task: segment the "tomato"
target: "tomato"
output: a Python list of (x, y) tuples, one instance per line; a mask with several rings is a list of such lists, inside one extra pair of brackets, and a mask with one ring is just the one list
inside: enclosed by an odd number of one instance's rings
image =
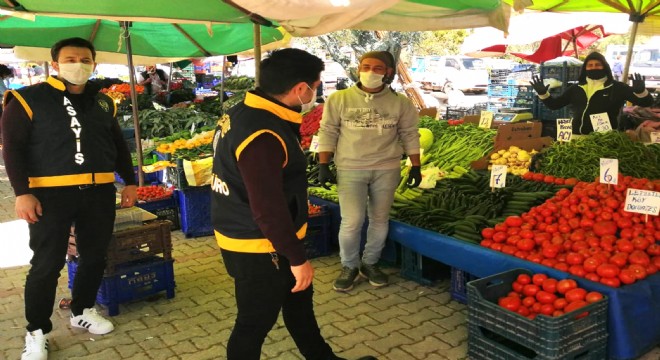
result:
[(615, 235), (617, 231), (617, 226), (615, 222), (611, 221), (599, 221), (594, 224), (593, 229), (594, 233), (598, 236), (611, 235)]
[(512, 297), (509, 296), (498, 299), (498, 304), (502, 307), (508, 310), (515, 312), (517, 311), (521, 304), (521, 299), (518, 297)]
[(536, 302), (536, 301), (535, 297), (532, 296), (528, 296), (522, 299), (522, 305), (526, 307), (532, 307)]
[(493, 241), (488, 239), (485, 239), (480, 242), (480, 244), (481, 246), (489, 248), (493, 243)]
[(658, 267), (657, 267), (653, 264), (649, 264), (646, 268), (647, 275), (649, 275), (649, 276), (654, 274), (658, 271)]
[(516, 282), (517, 282), (523, 285), (526, 285), (531, 283), (531, 276), (527, 274), (519, 274), (516, 280)]
[(554, 265), (554, 267), (555, 269), (566, 272), (568, 271), (569, 265), (565, 263), (560, 262)]
[[(655, 244), (651, 244), (647, 249), (647, 253), (652, 256), (660, 256), (660, 244), (654, 243)], [(657, 240), (660, 240), (660, 238), (657, 238)]]
[(492, 228), (484, 228), (481, 232), (482, 237), (486, 239), (492, 239), (493, 236), (495, 232), (496, 231)]
[(596, 270), (597, 274), (603, 278), (613, 278), (617, 277), (620, 271), (620, 268), (613, 264), (608, 263), (604, 263), (604, 264), (599, 265), (597, 269)]
[(532, 283), (540, 287), (547, 278), (548, 280), (548, 276), (546, 274), (542, 274), (538, 273), (539, 274), (534, 274), (532, 277)]
[(557, 280), (552, 278), (547, 278), (542, 284), (542, 286), (543, 290), (549, 293), (554, 294), (556, 291)]
[(506, 224), (504, 223), (499, 223), (494, 226), (494, 230), (497, 232), (506, 232), (508, 228)]
[(590, 291), (592, 292), (587, 293), (585, 297), (585, 300), (589, 303), (594, 303), (603, 299), (603, 295), (599, 292), (595, 291)]
[[(587, 305), (589, 304), (585, 301), (581, 300), (573, 302), (569, 302), (563, 309), (564, 313), (568, 313), (578, 309)], [(581, 314), (576, 317), (577, 318), (583, 317), (587, 315), (586, 311), (585, 313)]]
[(526, 317), (527, 316), (531, 313), (530, 312), (529, 308), (524, 306), (520, 306), (517, 311), (517, 313), (521, 315)]
[(578, 183), (578, 179), (574, 178), (566, 178), (564, 182), (565, 185), (574, 186)]
[(593, 256), (586, 259), (585, 260), (582, 265), (586, 272), (595, 272), (598, 267), (602, 264), (602, 261), (596, 257)]
[(653, 265), (657, 267), (660, 267), (660, 256), (655, 256), (651, 259), (652, 265)]
[(586, 276), (587, 272), (582, 265), (571, 265), (569, 268), (569, 273), (571, 273), (571, 274), (579, 277), (583, 277)]
[(619, 239), (621, 240), (616, 241), (616, 247), (619, 251), (623, 252), (630, 253), (634, 250), (634, 246), (630, 240), (623, 239)]
[(492, 240), (496, 243), (501, 243), (505, 241), (507, 239), (508, 235), (504, 232), (498, 231), (493, 234)]
[(528, 285), (524, 285), (522, 292), (525, 296), (535, 296), (536, 294), (540, 289), (541, 288), (537, 285), (533, 284), (526, 284)]
[(619, 252), (610, 257), (608, 261), (613, 264), (621, 268), (625, 266), (628, 262), (628, 258), (629, 258), (628, 254), (624, 252)]
[(561, 297), (558, 297), (553, 303), (554, 308), (558, 310), (562, 310), (568, 303), (568, 302), (565, 298)]
[(565, 279), (558, 281), (556, 288), (558, 293), (563, 294), (572, 289), (577, 288), (577, 283), (575, 280), (571, 279)]
[(585, 277), (586, 279), (594, 282), (600, 282), (600, 276), (593, 272), (590, 272), (585, 275)]
[(633, 271), (629, 269), (622, 269), (618, 275), (618, 279), (624, 284), (631, 284), (635, 282), (637, 280)]
[(551, 316), (555, 310), (552, 304), (543, 304), (540, 309), (539, 313), (544, 315)]
[(554, 184), (555, 178), (555, 177), (551, 175), (547, 175), (543, 178), (543, 182), (550, 184)]
[(637, 280), (641, 280), (647, 277), (647, 271), (645, 265), (635, 264), (631, 264), (628, 268), (632, 273)]
[(629, 255), (628, 260), (631, 264), (636, 264), (643, 265), (645, 266), (650, 264), (650, 259), (648, 255), (644, 252), (640, 250), (635, 250)]
[(607, 286), (614, 287), (616, 288), (621, 286), (621, 282), (619, 278), (617, 277), (613, 278), (601, 278), (600, 282), (605, 285)]
[(505, 224), (509, 227), (520, 227), (523, 223), (523, 219), (519, 216), (508, 216), (505, 220)]
[(540, 302), (535, 302), (530, 310), (534, 313), (539, 313), (542, 305)]
[(527, 238), (523, 238), (518, 241), (515, 244), (518, 249), (525, 251), (529, 251), (535, 248), (536, 244), (533, 239)]
[(524, 285), (516, 281), (515, 280), (512, 284), (512, 287), (513, 291), (518, 292), (516, 293), (521, 293)]
[(545, 175), (540, 173), (534, 173), (533, 176), (533, 180), (536, 181), (542, 182), (545, 177)]
[(533, 172), (529, 171), (522, 175), (522, 178), (525, 180), (533, 180), (534, 174)]
[(585, 289), (581, 288), (575, 288), (568, 291), (564, 294), (565, 298), (569, 303), (581, 300), (584, 300), (585, 296), (586, 296), (587, 292)]
[(551, 293), (541, 290), (536, 293), (535, 297), (537, 301), (543, 304), (552, 304), (557, 298), (556, 294)]

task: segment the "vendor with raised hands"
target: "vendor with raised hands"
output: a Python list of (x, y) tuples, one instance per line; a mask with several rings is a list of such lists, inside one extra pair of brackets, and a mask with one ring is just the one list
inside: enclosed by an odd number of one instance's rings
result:
[(556, 110), (570, 104), (573, 116), (572, 121), (573, 134), (584, 135), (594, 132), (593, 118), (608, 119), (612, 129), (619, 129), (618, 115), (626, 101), (639, 106), (650, 106), (654, 100), (646, 89), (644, 79), (639, 73), (631, 77), (632, 87), (625, 83), (614, 80), (612, 72), (604, 56), (597, 52), (593, 52), (585, 58), (579, 77), (578, 84), (569, 86), (561, 95), (554, 97), (548, 92), (549, 86), (544, 84), (542, 78), (538, 76), (533, 76), (531, 84), (541, 100), (549, 109)]

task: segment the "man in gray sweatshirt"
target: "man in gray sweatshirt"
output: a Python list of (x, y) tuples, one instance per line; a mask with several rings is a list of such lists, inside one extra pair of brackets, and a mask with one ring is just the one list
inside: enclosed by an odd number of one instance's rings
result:
[[(388, 51), (372, 51), (361, 56), (358, 72), (360, 81), (350, 88), (334, 92), (326, 101), (320, 126), (318, 147), (320, 167), (319, 179), (322, 184), (337, 181), (341, 218), (339, 241), (342, 271), (332, 287), (337, 291), (348, 291), (352, 289), (354, 281), (361, 275), (369, 280), (371, 285), (378, 287), (388, 285), (388, 278), (377, 266), (388, 232), (389, 211), (393, 202), (396, 188), (400, 181), (401, 168), (400, 161), (404, 152), (409, 156), (412, 166), (408, 180), (408, 186), (418, 186), (421, 181), (420, 164), (420, 146), (418, 130), (418, 111), (406, 95), (395, 93), (389, 85), (395, 75), (395, 60)], [(366, 244), (360, 260), (361, 231), (366, 212), (369, 218)], [(329, 169), (329, 163), (333, 156), (337, 169), (336, 179)]]

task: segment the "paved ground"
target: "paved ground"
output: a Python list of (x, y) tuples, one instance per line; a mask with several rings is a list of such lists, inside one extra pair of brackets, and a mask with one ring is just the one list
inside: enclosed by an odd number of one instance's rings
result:
[[(120, 314), (111, 318), (117, 327), (114, 332), (105, 336), (93, 335), (71, 327), (68, 323), (69, 310), (54, 309), (53, 319), (55, 328), (50, 335), (51, 350), (49, 359), (224, 359), (226, 341), (230, 333), (236, 311), (233, 296), (233, 285), (222, 264), (217, 247), (211, 237), (187, 239), (177, 230), (173, 236), (176, 297), (168, 300), (164, 295), (119, 306)], [(449, 293), (449, 282), (446, 275), (431, 287), (423, 286), (400, 277), (397, 268), (386, 268), (393, 283), (388, 287), (377, 289), (362, 281), (349, 295), (332, 291), (332, 282), (340, 270), (339, 258), (335, 255), (312, 260), (316, 270), (315, 291), (316, 314), (324, 336), (337, 353), (349, 359), (368, 354), (376, 355), (380, 359), (402, 360), (413, 359), (435, 360), (446, 359), (465, 359), (467, 348), (466, 306), (452, 300)], [(26, 225), (21, 222), (14, 222), (13, 197), (3, 165), (0, 161), (0, 338), (3, 344), (0, 354), (0, 359), (18, 359), (24, 343), (23, 286), (30, 254), (26, 252)], [(280, 319), (263, 346), (263, 359), (302, 360)], [(57, 297), (69, 297), (66, 267), (60, 278)], [(647, 360), (660, 360), (660, 347), (641, 358)]]

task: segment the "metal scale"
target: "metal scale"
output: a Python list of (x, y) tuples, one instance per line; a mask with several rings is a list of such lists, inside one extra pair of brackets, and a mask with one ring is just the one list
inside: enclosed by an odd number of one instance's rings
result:
[(521, 121), (533, 119), (533, 115), (530, 108), (517, 107), (499, 108), (498, 112), (493, 115), (493, 121), (496, 122), (509, 123), (513, 123)]

